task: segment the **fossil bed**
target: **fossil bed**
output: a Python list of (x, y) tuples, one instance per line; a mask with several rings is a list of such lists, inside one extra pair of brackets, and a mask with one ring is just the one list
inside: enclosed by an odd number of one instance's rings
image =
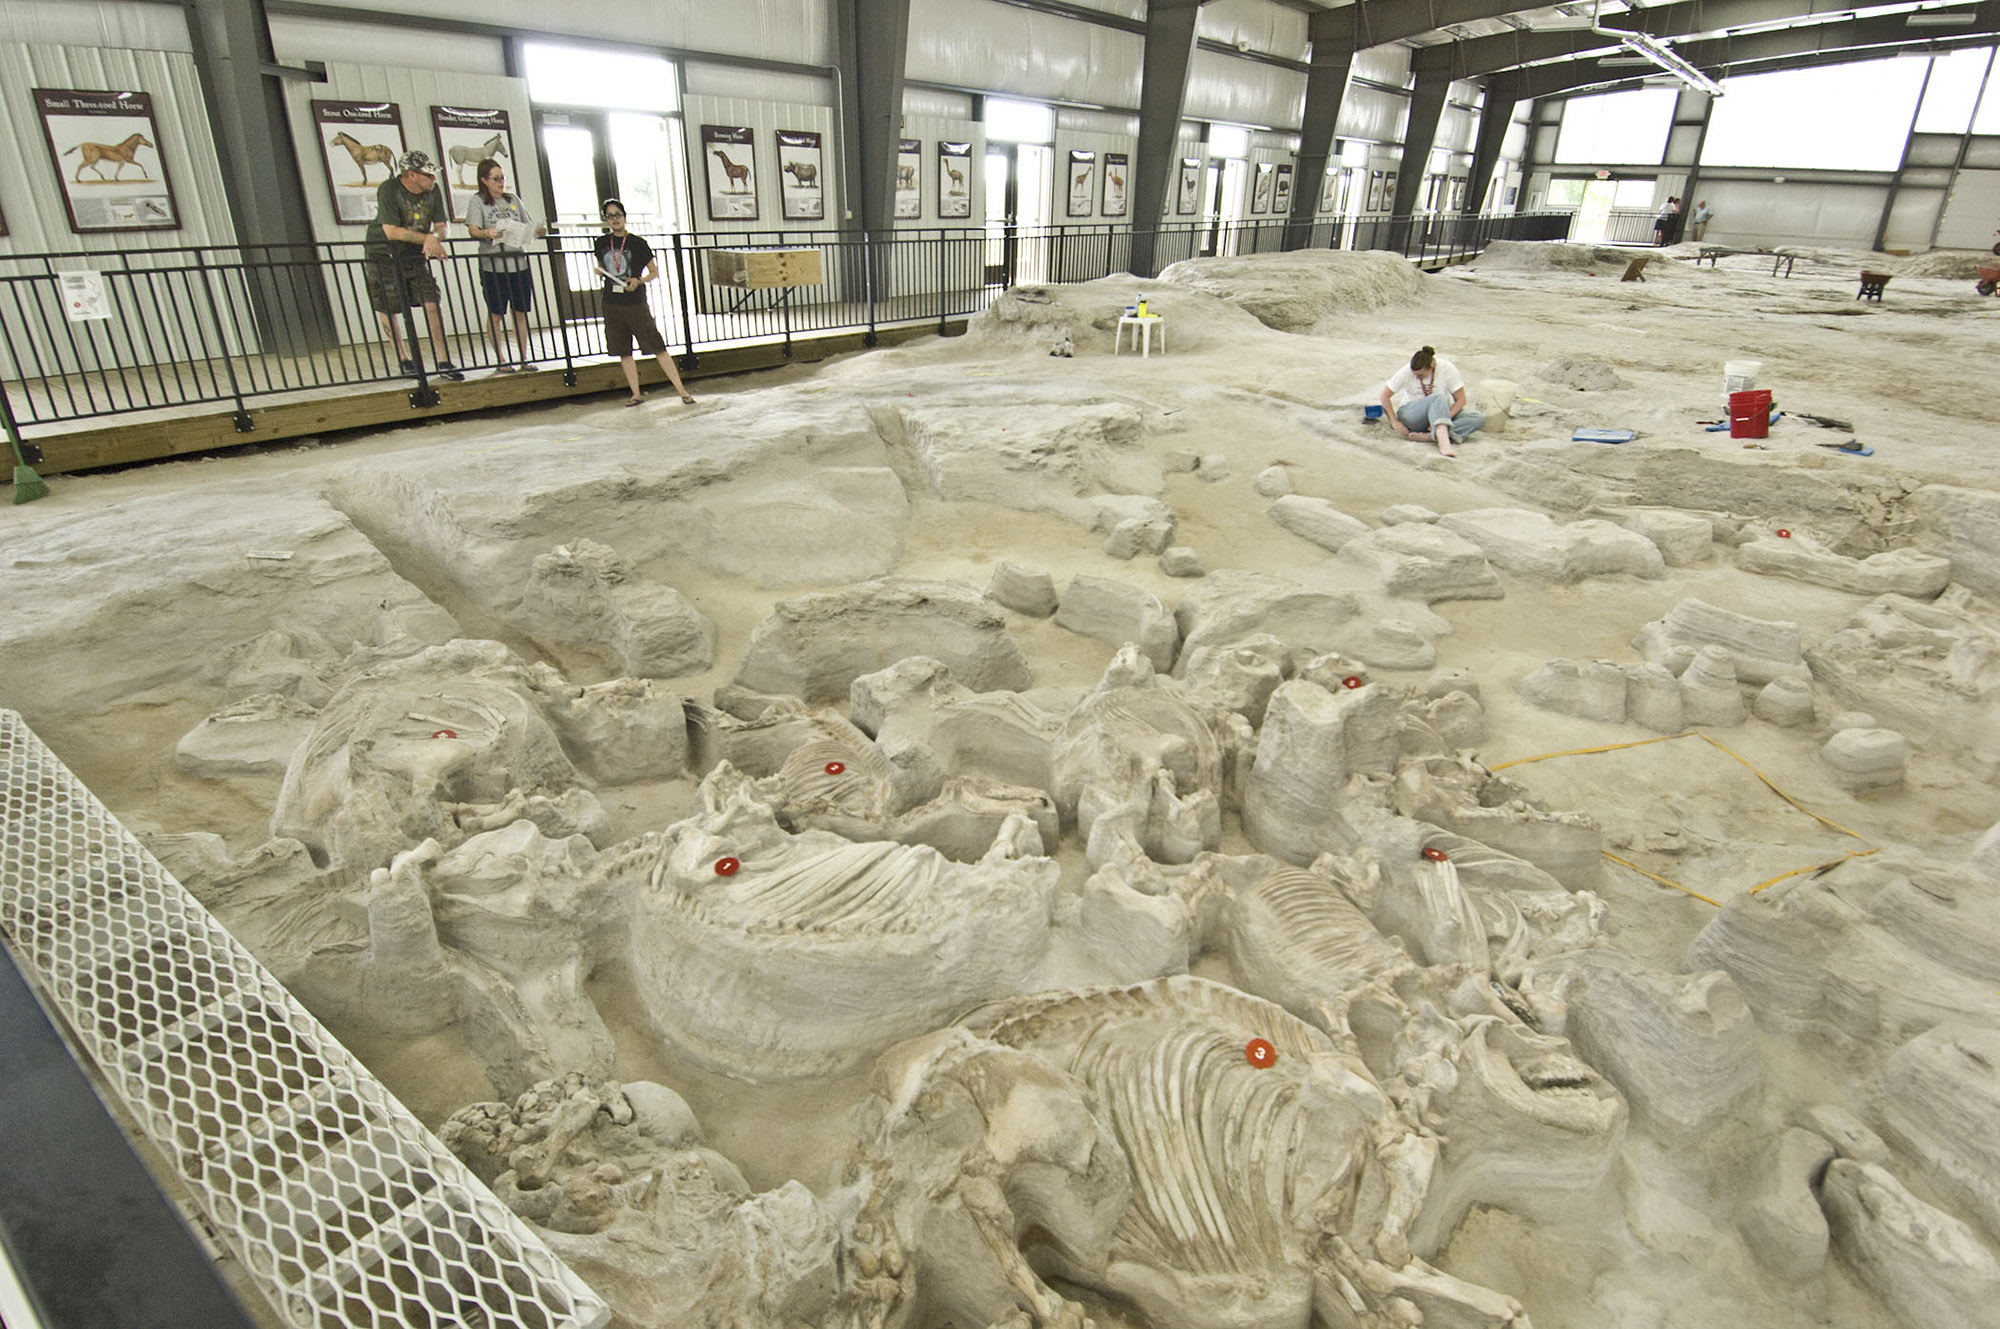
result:
[[(0, 690), (95, 793), (635, 1326), (1622, 1326), (2000, 1326), (2000, 537), (2000, 457), (1986, 404), (2000, 304), (1973, 294), (1971, 254), (1902, 259), (1880, 306), (1853, 298), (1863, 255), (1803, 250), (1794, 277), (1656, 258), (1643, 284), (1618, 282), (1624, 252), (1502, 244), (1470, 266), (1421, 277), (1387, 254), (1269, 256), (1006, 294), (963, 335), (695, 387), (702, 404), (584, 402), (248, 455), (54, 479), (51, 499), (6, 511)], [(1426, 342), (1459, 365), (1495, 424), (1447, 460), (1361, 420), (1383, 377)], [(1851, 424), (1781, 418), (1757, 448), (1718, 432), (1725, 362), (1752, 358), (1780, 408)], [(1170, 355), (1111, 355), (1115, 317), (1142, 290), (1169, 322)], [(1638, 430), (1624, 446), (1570, 441), (1587, 426)]]

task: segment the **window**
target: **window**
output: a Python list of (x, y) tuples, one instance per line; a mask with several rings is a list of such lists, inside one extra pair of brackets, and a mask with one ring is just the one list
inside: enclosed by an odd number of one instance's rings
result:
[(1580, 178), (1558, 178), (1551, 181), (1546, 198), (1546, 205), (1554, 208), (1576, 207), (1581, 205), (1587, 181)]
[(1915, 126), (1918, 133), (1964, 134), (1969, 127), (1986, 73), (1991, 52), (1989, 48), (1965, 50), (1935, 58), (1931, 64), (1931, 73)]
[(1234, 126), (1215, 124), (1209, 129), (1208, 149), (1211, 156), (1227, 158), (1242, 158), (1247, 156), (1249, 149), (1249, 130)]
[(613, 108), (667, 113), (678, 110), (678, 92), (674, 64), (662, 57), (641, 53), (529, 43), (522, 50), (531, 101), (539, 104)]
[(1568, 99), (1564, 102), (1555, 159), (1557, 164), (1631, 164), (1657, 166), (1662, 160), (1680, 91), (1676, 88), (1642, 88), (1631, 91)]
[(1733, 78), (1725, 82), (1726, 96), (1715, 102), (1701, 165), (1891, 171), (1899, 165), (1928, 61), (1894, 58)]
[(1052, 108), (1045, 105), (991, 98), (985, 101), (984, 123), (988, 140), (1036, 143), (1052, 143), (1054, 135), (1054, 114)]

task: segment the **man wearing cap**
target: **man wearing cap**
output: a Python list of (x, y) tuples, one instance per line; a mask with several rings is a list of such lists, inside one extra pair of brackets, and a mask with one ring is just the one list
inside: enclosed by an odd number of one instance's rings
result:
[(367, 295), (404, 373), (417, 373), (418, 365), (406, 356), (397, 319), (408, 305), (422, 303), (427, 318), (438, 377), (458, 381), (464, 376), (448, 357), (438, 287), (427, 264), (429, 259), (445, 257), (442, 241), (447, 215), (442, 193), (437, 187), (435, 163), (422, 151), (410, 151), (399, 160), (399, 175), (384, 181), (377, 190), (377, 216), (366, 231), (364, 272)]

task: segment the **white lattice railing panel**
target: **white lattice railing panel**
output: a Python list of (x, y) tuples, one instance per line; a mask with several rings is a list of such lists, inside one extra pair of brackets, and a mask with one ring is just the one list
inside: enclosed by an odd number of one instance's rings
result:
[(0, 710), (0, 925), (24, 968), (35, 976), (145, 1134), (172, 1166), (282, 1319), (298, 1329), (595, 1329), (609, 1320), (609, 1308), (296, 1001), (114, 818), (12, 711)]

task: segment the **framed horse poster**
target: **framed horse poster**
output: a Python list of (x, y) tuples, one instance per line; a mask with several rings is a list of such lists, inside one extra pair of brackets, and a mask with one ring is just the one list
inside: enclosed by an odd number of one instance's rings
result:
[(1127, 178), (1129, 174), (1129, 154), (1106, 152), (1104, 155), (1100, 211), (1104, 217), (1123, 217), (1127, 211)]
[(821, 220), (825, 215), (822, 181), (822, 134), (810, 131), (776, 130), (776, 137), (780, 176), (782, 211), (784, 220)]
[(1322, 178), (1317, 210), (1321, 214), (1338, 213), (1342, 203), (1344, 173), (1338, 165), (1327, 167)]
[(922, 139), (899, 139), (894, 198), (894, 216), (899, 219), (921, 218), (921, 173)]
[(1194, 215), (1198, 205), (1202, 163), (1200, 158), (1182, 158), (1179, 165), (1177, 193), (1174, 211), (1176, 215)]
[(477, 109), (434, 105), (430, 108), (440, 150), (438, 160), (451, 220), (463, 223), (467, 203), (479, 192), (478, 163), (493, 158), (507, 173), (508, 192), (523, 194), (524, 186), (513, 163), (511, 133), (507, 111), (498, 109)]
[(1275, 167), (1275, 180), (1272, 211), (1280, 215), (1289, 215), (1291, 208), (1294, 167), (1290, 164), (1280, 164)]
[(938, 214), (940, 218), (968, 218), (971, 214), (970, 182), (972, 178), (970, 166), (970, 142), (939, 141)]
[(1264, 214), (1270, 212), (1273, 192), (1275, 164), (1268, 162), (1256, 163), (1252, 200), (1250, 210), (1251, 214)]
[(709, 221), (756, 221), (760, 216), (755, 174), (753, 129), (746, 126), (723, 126), (703, 124), (700, 129)]
[(37, 89), (33, 93), (74, 234), (179, 229), (180, 223), (148, 92)]
[(407, 149), (397, 104), (313, 100), (311, 108), (338, 224), (367, 226), (378, 215), (377, 192), (383, 183), (397, 175), (397, 162)]

